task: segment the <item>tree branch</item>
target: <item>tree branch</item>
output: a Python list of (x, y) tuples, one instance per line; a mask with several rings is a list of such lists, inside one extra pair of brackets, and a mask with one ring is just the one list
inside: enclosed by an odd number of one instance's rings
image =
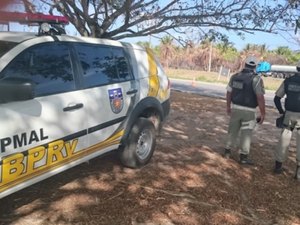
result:
[[(293, 20), (299, 16), (299, 11), (293, 4), (287, 3), (283, 6), (274, 2), (270, 3), (267, 1), (253, 0), (237, 1), (239, 0), (216, 1), (207, 1), (203, 0), (199, 1), (178, 0), (174, 0), (167, 2), (160, 0), (123, 0), (113, 1), (109, 0), (97, 1), (82, 0), (80, 1), (68, 0), (64, 1), (60, 0), (52, 0), (53, 7), (63, 14), (68, 17), (70, 21), (82, 35), (89, 35), (97, 37), (102, 37), (114, 39), (120, 39), (126, 37), (130, 37), (145, 36), (174, 30), (175, 28), (188, 29), (192, 27), (200, 30), (204, 33), (208, 31), (210, 27), (220, 28), (239, 33), (252, 33), (257, 31), (266, 32), (273, 32), (280, 31), (282, 26), (286, 26), (287, 23), (292, 24)], [(51, 2), (51, 0), (40, 0), (46, 2)], [(30, 0), (22, 0), (26, 3)]]

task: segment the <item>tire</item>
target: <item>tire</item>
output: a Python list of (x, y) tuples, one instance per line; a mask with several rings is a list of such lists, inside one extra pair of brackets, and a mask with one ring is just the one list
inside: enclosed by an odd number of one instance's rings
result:
[(156, 142), (156, 131), (153, 123), (149, 119), (143, 118), (138, 118), (138, 119), (133, 126), (130, 132), (128, 139), (125, 144), (120, 150), (119, 154), (122, 164), (128, 167), (133, 168), (137, 168), (146, 165), (150, 160), (153, 154), (155, 148)]

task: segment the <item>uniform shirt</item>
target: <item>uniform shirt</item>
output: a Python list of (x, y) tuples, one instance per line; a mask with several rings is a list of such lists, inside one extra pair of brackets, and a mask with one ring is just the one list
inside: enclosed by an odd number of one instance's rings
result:
[(283, 98), (286, 93), (285, 92), (284, 83), (283, 81), (275, 93), (275, 95), (281, 98)]
[[(264, 85), (262, 79), (260, 75), (256, 75), (253, 79), (252, 85), (254, 90), (255, 94), (259, 95), (263, 95), (265, 94), (265, 90)], [(243, 106), (232, 104), (232, 108), (237, 109), (252, 111), (256, 111), (257, 110), (249, 107)], [(232, 83), (233, 85), (232, 77), (234, 76), (231, 76), (230, 80), (226, 88), (226, 89), (228, 92), (232, 92)]]
[[(283, 98), (284, 97), (286, 93), (285, 90), (285, 86), (283, 81), (275, 93), (275, 95), (281, 98)], [(300, 119), (299, 117), (300, 113), (298, 112), (292, 112), (288, 111), (288, 113), (292, 116), (294, 116), (298, 118), (299, 119)], [(300, 73), (295, 73), (295, 76), (300, 76)]]
[[(283, 81), (275, 93), (275, 95), (281, 98), (283, 98), (286, 93), (285, 90), (284, 83)], [(295, 73), (295, 76), (300, 76), (300, 73)]]
[[(254, 89), (255, 94), (259, 95), (263, 95), (265, 94), (265, 90), (262, 79), (260, 75), (256, 75), (253, 79), (252, 85), (253, 87), (253, 91)], [(232, 77), (231, 77), (226, 89), (228, 92), (232, 92)]]

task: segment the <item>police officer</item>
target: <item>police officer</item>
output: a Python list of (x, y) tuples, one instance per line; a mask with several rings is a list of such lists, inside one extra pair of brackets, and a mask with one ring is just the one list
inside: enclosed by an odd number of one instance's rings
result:
[[(280, 137), (279, 142), (275, 151), (275, 165), (274, 172), (278, 174), (282, 173), (283, 169), (281, 164), (286, 160), (287, 154), (287, 150), (289, 146), (292, 135), (293, 130), (296, 129), (297, 133), (296, 139), (297, 147), (297, 153), (296, 157), (297, 165), (296, 169), (295, 178), (300, 181), (300, 61), (296, 67), (297, 71), (294, 76), (285, 79), (282, 83), (278, 89), (275, 94), (274, 101), (276, 107), (280, 114), (284, 115), (283, 126)], [(285, 103), (285, 113), (281, 104), (281, 100), (286, 94)]]
[[(227, 113), (230, 117), (226, 145), (224, 155), (225, 159), (231, 157), (231, 148), (236, 146), (237, 139), (240, 132), (240, 143), (239, 147), (240, 157), (240, 164), (253, 165), (253, 162), (248, 158), (252, 136), (252, 132), (256, 124), (257, 123), (262, 124), (265, 117), (265, 101), (264, 97), (265, 91), (263, 81), (261, 77), (255, 73), (256, 65), (256, 61), (255, 57), (247, 57), (245, 64), (244, 69), (240, 72), (232, 76), (228, 84), (226, 97), (227, 107)], [(260, 116), (256, 118), (256, 108), (258, 105), (260, 112)]]

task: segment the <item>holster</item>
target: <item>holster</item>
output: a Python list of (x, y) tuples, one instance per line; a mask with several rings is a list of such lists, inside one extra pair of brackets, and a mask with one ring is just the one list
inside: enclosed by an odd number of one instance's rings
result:
[(283, 123), (284, 119), (284, 114), (282, 115), (276, 119), (276, 127), (279, 128), (283, 128), (284, 127)]

